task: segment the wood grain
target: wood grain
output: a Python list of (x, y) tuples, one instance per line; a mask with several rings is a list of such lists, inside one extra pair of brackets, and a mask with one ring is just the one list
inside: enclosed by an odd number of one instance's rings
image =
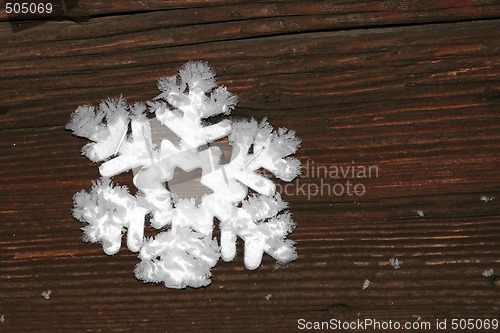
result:
[[(499, 284), (500, 260), (500, 79), (500, 3), (496, 1), (387, 1), (235, 2), (178, 1), (80, 2), (62, 18), (14, 33), (6, 15), (0, 14), (0, 200), (0, 311), (2, 332), (184, 332), (294, 332), (300, 318), (313, 321), (372, 319), (403, 322), (427, 322), (455, 318), (500, 318)], [(106, 257), (99, 245), (81, 243), (80, 224), (71, 218), (72, 196), (98, 178), (97, 167), (78, 153), (85, 140), (73, 137), (63, 127), (72, 111), (80, 104), (91, 104), (122, 94), (130, 102), (148, 100), (157, 94), (156, 82), (160, 77), (172, 75), (185, 60), (204, 59), (219, 72), (219, 81), (241, 98), (233, 117), (268, 117), (272, 125), (294, 129), (304, 142), (298, 156), (303, 161), (304, 172), (283, 195), (299, 225), (291, 238), (296, 241), (300, 260), (280, 268), (267, 256), (258, 271), (245, 271), (241, 253), (234, 262), (217, 264), (210, 287), (202, 289), (173, 290), (136, 281), (131, 271), (139, 260), (124, 247), (118, 255)], [(335, 177), (334, 171), (373, 166), (378, 172), (368, 177), (350, 174)], [(347, 183), (363, 185), (363, 195), (338, 194)], [(118, 183), (131, 185), (129, 173), (116, 178)], [(396, 270), (389, 263), (389, 258), (398, 258), (402, 266)], [(494, 269), (493, 277), (482, 277), (483, 270)], [(53, 292), (47, 301), (41, 294), (49, 289)], [(361, 289), (366, 278), (372, 282), (366, 290)]]

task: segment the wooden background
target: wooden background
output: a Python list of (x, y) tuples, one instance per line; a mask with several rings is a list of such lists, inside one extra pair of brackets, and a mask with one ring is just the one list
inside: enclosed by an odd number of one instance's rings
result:
[[(371, 319), (398, 322), (431, 322), (435, 331), (435, 321), (455, 318), (500, 319), (500, 79), (500, 2), (495, 0), (371, 1), (279, 1), (270, 3), (254, 1), (118, 1), (80, 1), (63, 16), (48, 22), (11, 21), (2, 10), (0, 21), (0, 332), (299, 332), (298, 320), (314, 321)], [(233, 263), (220, 262), (213, 270), (212, 285), (203, 289), (170, 290), (161, 285), (144, 284), (136, 280), (132, 271), (139, 259), (125, 248), (116, 256), (106, 256), (98, 244), (82, 244), (80, 226), (70, 215), (73, 193), (86, 188), (98, 177), (97, 167), (79, 154), (85, 140), (73, 137), (63, 127), (76, 107), (123, 94), (129, 103), (148, 100), (157, 94), (156, 82), (160, 77), (173, 75), (185, 61), (204, 59), (219, 73), (219, 81), (241, 98), (234, 116), (268, 117), (272, 125), (293, 128), (304, 142), (298, 156), (303, 162), (325, 167), (378, 166), (378, 177), (337, 179), (314, 177), (300, 177), (296, 187), (351, 182), (365, 185), (366, 192), (363, 196), (293, 193), (285, 195), (298, 226), (291, 238), (296, 241), (300, 259), (286, 267), (279, 267), (267, 256), (257, 271), (245, 271), (241, 254)], [(397, 257), (402, 267), (396, 271), (387, 260)], [(127, 173), (116, 181), (126, 185), (132, 177)], [(490, 278), (481, 276), (487, 268), (496, 271)], [(53, 292), (47, 301), (41, 294), (46, 290)], [(367, 290), (362, 288), (364, 280), (372, 281)]]

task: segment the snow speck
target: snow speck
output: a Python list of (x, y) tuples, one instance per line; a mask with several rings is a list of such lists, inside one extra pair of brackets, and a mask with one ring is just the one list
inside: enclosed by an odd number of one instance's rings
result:
[(265, 298), (268, 302), (272, 297), (272, 294), (269, 294), (265, 296)]
[(485, 202), (489, 202), (494, 200), (495, 198), (492, 196), (490, 196), (482, 195), (480, 198), (481, 201)]
[(366, 290), (370, 285), (371, 282), (369, 281), (371, 280), (365, 279), (363, 283), (362, 290)]
[(424, 212), (422, 210), (418, 210), (417, 213), (418, 216), (420, 217), (424, 217)]
[(493, 276), (494, 272), (494, 270), (490, 268), (491, 269), (487, 269), (482, 272), (482, 275), (485, 277), (489, 277)]
[(389, 258), (389, 262), (391, 266), (395, 269), (399, 269), (401, 268), (398, 258), (394, 258), (394, 257), (390, 259)]
[(5, 321), (5, 317), (3, 313), (1, 316), (0, 314), (0, 324), (4, 323)]
[(45, 291), (44, 290), (41, 294), (43, 298), (44, 297), (47, 300), (49, 300), (51, 296), (52, 292), (50, 289)]

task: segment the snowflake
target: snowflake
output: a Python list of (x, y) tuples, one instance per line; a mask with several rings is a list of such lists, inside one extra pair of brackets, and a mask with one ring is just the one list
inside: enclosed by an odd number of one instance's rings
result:
[[(91, 140), (82, 149), (82, 154), (94, 162), (103, 162), (99, 168), (101, 179), (94, 181), (92, 188), (75, 194), (73, 216), (83, 223), (84, 241), (101, 243), (106, 254), (113, 255), (120, 250), (122, 237), (126, 234), (127, 247), (142, 260), (135, 268), (135, 277), (146, 282), (163, 283), (170, 288), (201, 287), (210, 284), (211, 270), (219, 260), (232, 261), (236, 255), (236, 243), (238, 237), (244, 241), (244, 263), (247, 268), (253, 270), (260, 266), (263, 254), (267, 253), (283, 265), (297, 258), (294, 242), (285, 238), (293, 231), (295, 224), (273, 181), (264, 175), (264, 169), (283, 181), (292, 181), (300, 172), (300, 160), (290, 156), (299, 148), (300, 142), (293, 131), (281, 128), (275, 131), (266, 119), (259, 122), (253, 119), (233, 121), (221, 117), (231, 113), (237, 103), (237, 97), (216, 83), (215, 72), (204, 62), (187, 62), (179, 71), (179, 75), (160, 79), (158, 83), (160, 94), (150, 102), (128, 105), (122, 97), (104, 101), (97, 107), (86, 105), (77, 108), (66, 127), (76, 135)], [(188, 174), (196, 170), (201, 170), (200, 186), (207, 190), (201, 195), (183, 196), (172, 191), (179, 170)], [(133, 173), (133, 183), (138, 191), (133, 196), (127, 187), (114, 184), (111, 178), (130, 169)], [(146, 222), (159, 231), (154, 237), (144, 237)], [(222, 162), (224, 144), (233, 149), (228, 163)], [(215, 219), (219, 221), (220, 246), (213, 235)]]

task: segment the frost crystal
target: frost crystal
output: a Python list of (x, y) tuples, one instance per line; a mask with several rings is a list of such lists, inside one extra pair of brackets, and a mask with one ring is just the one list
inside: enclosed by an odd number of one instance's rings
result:
[(494, 270), (490, 268), (491, 269), (487, 269), (482, 272), (482, 275), (485, 277), (490, 277), (494, 275)]
[[(273, 181), (264, 175), (266, 170), (283, 181), (292, 181), (300, 172), (300, 160), (289, 156), (296, 152), (301, 144), (294, 132), (283, 128), (274, 131), (267, 121), (222, 119), (221, 115), (229, 115), (237, 103), (237, 97), (216, 83), (215, 72), (205, 62), (187, 62), (179, 71), (179, 75), (160, 79), (158, 83), (160, 94), (151, 101), (129, 106), (122, 97), (103, 101), (97, 108), (89, 105), (77, 107), (66, 127), (76, 135), (90, 140), (81, 153), (94, 162), (103, 162), (98, 169), (102, 178), (94, 182), (92, 188), (75, 194), (73, 216), (83, 223), (84, 241), (101, 243), (106, 254), (113, 255), (119, 251), (124, 233), (129, 250), (137, 253), (141, 261), (135, 268), (135, 276), (145, 282), (163, 283), (169, 288), (201, 287), (210, 284), (211, 270), (222, 256), (223, 260), (230, 261), (236, 257), (236, 242), (238, 237), (244, 241), (244, 264), (249, 269), (256, 269), (260, 265), (264, 252), (283, 264), (297, 259), (294, 242), (285, 238), (293, 231), (295, 224)], [(185, 197), (173, 191), (179, 169), (186, 174), (201, 169), (200, 187), (207, 189), (201, 196), (193, 194)], [(115, 185), (110, 178), (129, 170), (133, 172), (133, 183), (137, 190), (134, 196), (125, 186)], [(159, 231), (154, 237), (148, 238), (143, 234), (147, 223)], [(224, 144), (233, 149), (228, 163), (222, 162)], [(220, 245), (213, 235), (215, 218), (219, 221)], [(183, 180), (185, 185), (194, 179)]]
[(486, 202), (493, 201), (495, 198), (492, 196), (490, 196), (482, 195), (480, 198), (481, 201)]
[(389, 262), (391, 266), (395, 269), (399, 269), (401, 268), (400, 263), (398, 258), (394, 258), (394, 257), (390, 259), (389, 258)]
[(46, 299), (47, 300), (49, 300), (51, 296), (52, 292), (50, 289), (45, 291), (44, 291), (41, 293), (42, 297)]
[(362, 290), (365, 290), (370, 286), (371, 282), (370, 280), (366, 279), (365, 279), (363, 283)]

